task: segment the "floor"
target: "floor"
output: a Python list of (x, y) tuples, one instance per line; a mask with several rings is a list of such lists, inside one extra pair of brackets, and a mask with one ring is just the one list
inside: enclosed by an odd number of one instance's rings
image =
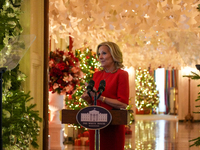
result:
[[(189, 140), (194, 139), (200, 137), (200, 122), (188, 123), (190, 122), (179, 122), (177, 118), (177, 116), (167, 115), (136, 115), (135, 118), (135, 122), (131, 125), (132, 135), (126, 135), (126, 137), (125, 150), (200, 150), (200, 147), (189, 147), (189, 145), (193, 144), (193, 142), (189, 142)], [(73, 146), (72, 144), (68, 144), (66, 145), (65, 146), (65, 150), (89, 150), (89, 146)]]

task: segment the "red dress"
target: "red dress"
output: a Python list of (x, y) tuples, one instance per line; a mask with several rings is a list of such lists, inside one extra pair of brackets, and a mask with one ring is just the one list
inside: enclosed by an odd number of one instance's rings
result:
[[(118, 69), (117, 72), (113, 73), (106, 73), (105, 71), (101, 71), (97, 72), (93, 75), (93, 79), (95, 83), (95, 88), (98, 89), (100, 81), (105, 79), (106, 83), (105, 89), (102, 95), (109, 98), (116, 99), (122, 102), (128, 104), (129, 100), (129, 83), (128, 74), (125, 70)], [(102, 129), (100, 129), (100, 150), (124, 150), (125, 138), (125, 125), (110, 125)], [(89, 130), (90, 146), (90, 150), (94, 150), (95, 144), (95, 130)], [(97, 100), (97, 105), (105, 108), (109, 110), (113, 109), (113, 108), (105, 103), (100, 102), (102, 101)]]

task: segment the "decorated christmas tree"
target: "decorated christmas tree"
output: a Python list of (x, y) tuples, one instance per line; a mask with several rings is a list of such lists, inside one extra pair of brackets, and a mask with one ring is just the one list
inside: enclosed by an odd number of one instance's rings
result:
[(136, 93), (135, 100), (136, 106), (138, 110), (142, 110), (148, 108), (153, 109), (157, 108), (157, 107), (159, 103), (158, 91), (156, 89), (156, 85), (154, 79), (150, 74), (148, 70), (139, 68), (136, 71), (136, 76), (135, 83)]

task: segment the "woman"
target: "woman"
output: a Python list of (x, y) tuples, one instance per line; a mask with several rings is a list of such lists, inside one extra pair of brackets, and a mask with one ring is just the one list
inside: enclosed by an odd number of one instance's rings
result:
[[(101, 80), (105, 80), (106, 84), (104, 92), (102, 94), (97, 101), (97, 105), (105, 108), (109, 110), (114, 109), (124, 109), (127, 107), (129, 100), (129, 84), (128, 73), (121, 69), (124, 67), (122, 63), (123, 63), (122, 53), (118, 45), (112, 42), (104, 42), (100, 44), (99, 44), (97, 48), (97, 54), (103, 70), (94, 73), (93, 77), (94, 83), (95, 81), (94, 89), (98, 89)], [(110, 125), (102, 129), (100, 129), (100, 149), (103, 150), (124, 150), (125, 138), (125, 125)], [(95, 137), (95, 130), (89, 130), (90, 136), (90, 150), (93, 150), (95, 146), (95, 141), (94, 143)], [(82, 98), (88, 102), (89, 104), (93, 104), (93, 98), (92, 100), (86, 92), (82, 95)], [(94, 97), (94, 93), (90, 92), (90, 96)]]

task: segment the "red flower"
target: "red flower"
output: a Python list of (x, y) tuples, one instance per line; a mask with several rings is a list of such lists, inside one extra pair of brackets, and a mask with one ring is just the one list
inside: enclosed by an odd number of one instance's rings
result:
[(74, 57), (75, 62), (79, 62), (79, 59), (75, 57), (75, 59)]
[(57, 82), (59, 84), (63, 83), (62, 82), (62, 79), (58, 79)]
[(64, 55), (64, 51), (58, 51), (61, 56)]
[(58, 63), (58, 69), (63, 70), (65, 69), (65, 65), (66, 65), (63, 61), (62, 63)]
[(68, 61), (70, 66), (74, 66), (74, 62), (71, 60)]
[(72, 94), (76, 86), (79, 82), (79, 80), (77, 80), (80, 75), (80, 71), (79, 62), (78, 58), (74, 57), (74, 54), (68, 50), (65, 51), (57, 49), (55, 51), (51, 51), (50, 53), (49, 64), (49, 91), (51, 91), (54, 93), (56, 92), (60, 94)]

